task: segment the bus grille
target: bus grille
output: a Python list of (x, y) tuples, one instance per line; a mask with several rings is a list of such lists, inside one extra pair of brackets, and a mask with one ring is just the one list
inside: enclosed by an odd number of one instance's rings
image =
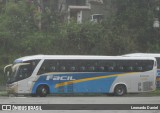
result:
[(153, 90), (152, 89), (153, 82), (147, 81), (145, 82), (143, 82), (143, 91)]

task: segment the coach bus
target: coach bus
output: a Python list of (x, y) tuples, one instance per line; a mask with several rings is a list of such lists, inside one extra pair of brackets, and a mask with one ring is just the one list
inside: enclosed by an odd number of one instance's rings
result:
[(156, 58), (157, 62), (157, 71), (156, 84), (157, 88), (160, 88), (160, 54), (156, 53), (133, 53), (124, 55), (123, 56), (139, 57), (152, 57)]
[(47, 96), (47, 94), (54, 94), (54, 93), (58, 94), (69, 93), (73, 94), (80, 93), (111, 93), (116, 95), (121, 96), (127, 93), (147, 92), (155, 90), (156, 86), (155, 84), (157, 63), (155, 58), (146, 58), (132, 57), (110, 56), (92, 56), (60, 55), (36, 55), (32, 56), (28, 56), (20, 58), (15, 60), (13, 64), (5, 67), (4, 71), (9, 77), (7, 84), (7, 88), (9, 93), (16, 94), (30, 94), (38, 96), (43, 97)]

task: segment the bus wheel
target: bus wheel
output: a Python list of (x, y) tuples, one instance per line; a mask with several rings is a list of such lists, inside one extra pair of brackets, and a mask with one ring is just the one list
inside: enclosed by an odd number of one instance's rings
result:
[(124, 96), (122, 95), (126, 94), (126, 86), (124, 85), (117, 85), (114, 90), (114, 94), (117, 96)]
[(37, 91), (37, 95), (39, 95), (41, 97), (46, 97), (49, 92), (49, 90), (48, 86), (44, 85), (42, 85), (38, 87)]

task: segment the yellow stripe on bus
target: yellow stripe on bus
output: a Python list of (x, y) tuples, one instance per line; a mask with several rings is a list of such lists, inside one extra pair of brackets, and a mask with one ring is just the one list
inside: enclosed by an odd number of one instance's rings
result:
[(160, 81), (160, 78), (156, 78), (156, 81)]
[(81, 79), (77, 80), (73, 80), (69, 81), (56, 84), (55, 87), (56, 88), (63, 86), (64, 86), (76, 83), (84, 82), (94, 80), (106, 78), (109, 78), (118, 76), (122, 76), (127, 75), (133, 73), (133, 72), (129, 73), (121, 74), (117, 74), (102, 76), (94, 77)]

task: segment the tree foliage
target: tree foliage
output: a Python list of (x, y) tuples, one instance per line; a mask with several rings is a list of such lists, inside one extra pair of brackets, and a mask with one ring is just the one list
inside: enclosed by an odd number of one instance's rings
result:
[[(45, 8), (44, 12), (39, 12), (36, 4), (31, 3), (26, 0), (22, 0), (24, 1), (11, 2), (0, 4), (0, 54), (0, 67), (1, 69), (8, 63), (14, 60), (15, 58), (28, 55), (39, 54), (70, 54), (93, 55), (119, 55), (127, 53), (138, 52), (160, 52), (160, 44), (159, 35), (160, 37), (159, 29), (153, 29), (153, 23), (155, 15), (155, 9), (156, 5), (153, 0), (111, 0), (112, 14), (105, 20), (101, 23), (86, 22), (82, 24), (78, 24), (73, 21), (69, 22), (62, 21), (63, 13), (59, 13), (49, 8)], [(42, 24), (41, 25), (41, 29), (39, 29), (38, 23)], [(104, 2), (104, 6), (109, 2)]]

